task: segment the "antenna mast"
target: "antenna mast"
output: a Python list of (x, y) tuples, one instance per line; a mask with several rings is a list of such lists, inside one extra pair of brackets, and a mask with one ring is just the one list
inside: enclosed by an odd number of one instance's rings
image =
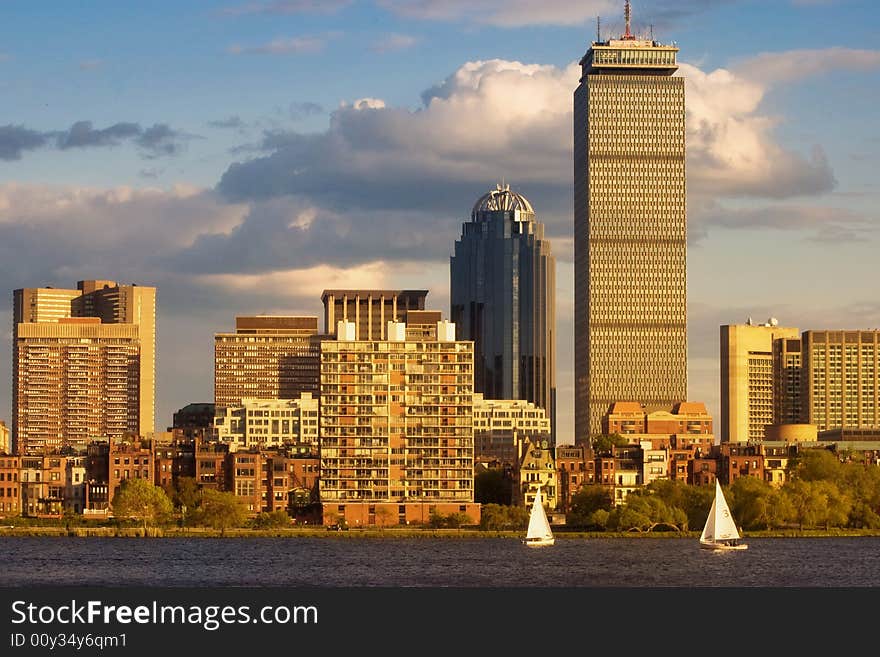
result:
[(597, 43), (602, 41), (601, 40), (600, 21), (600, 16), (597, 15), (596, 19), (597, 35)]
[(626, 29), (625, 33), (622, 38), (630, 40), (635, 38), (632, 34), (630, 29), (631, 21), (631, 8), (630, 1), (626, 0), (625, 5), (625, 17)]

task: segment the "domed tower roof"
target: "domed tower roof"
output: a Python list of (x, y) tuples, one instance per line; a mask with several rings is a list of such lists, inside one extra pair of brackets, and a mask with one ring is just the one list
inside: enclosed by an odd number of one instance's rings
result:
[(495, 189), (481, 196), (473, 206), (472, 215), (473, 220), (477, 220), (477, 214), (485, 212), (509, 211), (527, 214), (520, 219), (533, 219), (535, 213), (531, 204), (523, 195), (511, 191), (509, 185), (498, 184)]

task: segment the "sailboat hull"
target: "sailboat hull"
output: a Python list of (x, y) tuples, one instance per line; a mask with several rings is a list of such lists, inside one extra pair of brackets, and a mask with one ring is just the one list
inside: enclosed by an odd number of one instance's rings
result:
[(748, 545), (743, 543), (737, 544), (730, 544), (704, 541), (700, 543), (700, 548), (716, 551), (739, 551), (748, 549)]
[(555, 537), (541, 537), (537, 538), (529, 538), (523, 539), (522, 543), (528, 547), (541, 547), (550, 546), (554, 545), (555, 541)]

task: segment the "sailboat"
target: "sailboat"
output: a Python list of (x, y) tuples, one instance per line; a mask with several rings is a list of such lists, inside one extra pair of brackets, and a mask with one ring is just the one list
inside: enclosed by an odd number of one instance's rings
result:
[(740, 542), (741, 537), (733, 519), (719, 482), (716, 478), (716, 488), (714, 500), (700, 538), (700, 547), (713, 550), (747, 550), (747, 544)]
[(539, 486), (531, 510), (530, 518), (526, 538), (522, 541), (526, 546), (533, 547), (553, 546), (555, 541), (544, 509), (540, 487)]

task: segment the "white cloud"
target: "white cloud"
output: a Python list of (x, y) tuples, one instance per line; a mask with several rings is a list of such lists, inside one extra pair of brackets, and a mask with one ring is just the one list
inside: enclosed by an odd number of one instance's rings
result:
[(839, 47), (833, 47), (822, 49), (808, 49), (794, 50), (776, 53), (771, 52), (759, 54), (744, 60), (735, 66), (734, 70), (740, 75), (767, 85), (790, 82), (823, 75), (836, 70), (845, 70), (866, 71), (880, 68), (880, 50), (854, 49)]

